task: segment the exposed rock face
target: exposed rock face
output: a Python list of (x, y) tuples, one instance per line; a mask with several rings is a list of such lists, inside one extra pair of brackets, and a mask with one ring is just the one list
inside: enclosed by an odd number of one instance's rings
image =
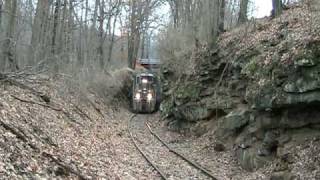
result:
[(220, 136), (229, 135), (236, 135), (240, 133), (243, 129), (243, 128), (247, 126), (249, 122), (249, 111), (243, 110), (236, 110), (229, 113), (229, 114), (222, 118), (222, 122), (223, 122), (220, 127), (219, 132), (222, 135)]
[[(253, 26), (249, 25), (224, 34), (220, 38), (217, 48), (213, 50), (203, 47), (194, 51), (191, 57), (193, 70), (182, 75), (177, 74), (168, 61), (162, 69), (162, 75), (164, 98), (161, 108), (161, 113), (166, 118), (181, 122), (196, 122), (209, 119), (217, 119), (219, 127), (217, 133), (222, 137), (233, 137), (241, 136), (245, 139), (255, 139), (253, 143), (242, 143), (243, 147), (237, 150), (237, 156), (240, 163), (246, 170), (254, 170), (264, 165), (270, 156), (276, 154), (277, 147), (284, 142), (281, 132), (290, 129), (297, 129), (307, 127), (320, 128), (320, 28), (310, 28), (310, 23), (307, 13), (301, 13), (307, 11), (305, 7), (301, 6), (285, 11), (281, 18), (270, 20), (266, 19), (256, 22)], [(269, 137), (275, 130), (279, 131), (275, 136)], [(279, 179), (277, 175), (272, 178)]]
[(237, 150), (236, 154), (238, 158), (238, 160), (240, 164), (245, 170), (249, 171), (253, 171), (264, 166), (268, 161), (270, 158), (269, 159), (266, 157), (257, 155), (254, 150), (255, 149), (240, 149), (238, 150)]

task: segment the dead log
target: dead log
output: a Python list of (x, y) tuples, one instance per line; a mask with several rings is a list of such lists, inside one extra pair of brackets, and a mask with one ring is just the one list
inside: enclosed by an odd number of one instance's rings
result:
[(19, 131), (15, 129), (15, 128), (8, 124), (0, 120), (0, 125), (5, 129), (15, 135), (17, 138), (25, 143), (27, 143), (32, 149), (37, 150), (37, 147), (28, 141), (27, 137), (23, 134), (25, 133), (18, 132), (22, 130), (19, 130)]
[(75, 108), (75, 109), (79, 115), (83, 118), (84, 117), (91, 121), (92, 122), (93, 122), (92, 118), (91, 117), (90, 118), (88, 114), (83, 111), (80, 107), (72, 103), (71, 103)]
[(9, 83), (22, 89), (28, 90), (29, 91), (36, 96), (40, 97), (44, 102), (49, 103), (50, 101), (50, 97), (44, 93), (40, 92), (29, 86), (20, 82), (15, 79), (14, 73), (11, 74), (14, 74), (10, 76), (7, 74), (0, 73), (0, 81), (8, 82)]
[[(73, 169), (73, 168), (68, 165), (61, 160), (48, 153), (44, 152), (43, 151), (41, 155), (52, 160), (53, 162), (62, 167), (66, 171), (76, 175), (79, 179), (84, 180), (88, 179), (78, 171)], [(37, 152), (40, 152), (38, 148), (36, 146), (29, 142), (27, 138), (23, 134), (25, 133), (21, 133), (15, 128), (8, 124), (0, 120), (0, 124), (3, 128), (7, 130), (16, 136), (18, 139), (27, 144), (34, 150)]]
[(75, 175), (81, 180), (85, 180), (90, 179), (88, 178), (83, 175), (79, 171), (72, 168), (72, 167), (65, 163), (61, 160), (60, 159), (53, 156), (53, 155), (46, 152), (42, 152), (42, 156), (46, 157), (50, 159), (55, 163), (61, 167), (63, 168), (63, 170)]
[(34, 95), (40, 97), (44, 102), (49, 103), (50, 101), (50, 97), (44, 93), (38, 91), (33, 88), (22, 83), (12, 79), (8, 80), (7, 81), (13, 85), (14, 85), (22, 89), (28, 90), (29, 91)]
[(83, 125), (75, 120), (70, 113), (66, 111), (61, 108), (54, 107), (47, 104), (45, 104), (33, 101), (23, 99), (13, 95), (9, 95), (12, 97), (17, 100), (21, 101), (22, 102), (33, 104), (39, 105), (45, 107), (56, 111), (61, 112), (71, 121), (81, 126), (83, 126)]
[(56, 111), (63, 111), (63, 110), (62, 108), (58, 108), (45, 104), (33, 101), (22, 99), (16, 96), (12, 95), (9, 96), (14, 97), (12, 98), (16, 99), (22, 102), (33, 104), (39, 105), (44, 107), (49, 108)]
[(93, 102), (88, 98), (87, 98), (89, 102), (92, 106), (98, 113), (103, 119), (104, 117), (104, 116), (100, 109), (93, 103), (95, 102)]

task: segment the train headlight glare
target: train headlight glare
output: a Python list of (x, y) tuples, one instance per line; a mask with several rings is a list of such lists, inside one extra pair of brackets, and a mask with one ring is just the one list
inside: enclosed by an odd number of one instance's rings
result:
[(146, 79), (142, 79), (142, 83), (148, 83), (148, 80)]
[(141, 96), (140, 93), (136, 93), (135, 95), (135, 99), (140, 100)]
[(151, 101), (153, 97), (151, 93), (148, 93), (147, 96), (147, 100), (150, 101)]

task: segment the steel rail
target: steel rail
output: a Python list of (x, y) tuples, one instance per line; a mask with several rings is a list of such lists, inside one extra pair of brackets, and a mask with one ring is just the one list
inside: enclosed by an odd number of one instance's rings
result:
[(151, 134), (155, 136), (158, 140), (172, 152), (187, 162), (194, 167), (200, 170), (208, 176), (214, 180), (217, 180), (217, 178), (210, 172), (202, 167), (197, 163), (189, 159), (183, 155), (172, 148), (164, 141), (153, 131), (152, 130), (148, 122), (146, 122), (146, 124)]
[(162, 179), (167, 180), (168, 180), (168, 179), (164, 173), (158, 168), (146, 154), (139, 146), (135, 140), (130, 130), (131, 129), (130, 124), (130, 123), (136, 116), (136, 114), (135, 114), (133, 115), (132, 115), (128, 123), (128, 125), (127, 129), (130, 136), (130, 138), (136, 148), (148, 163), (159, 173)]
[[(217, 179), (211, 172), (207, 170), (197, 163), (191, 160), (186, 157), (169, 146), (166, 142), (161, 139), (159, 135), (154, 132), (151, 128), (148, 122), (148, 121), (145, 123), (150, 133), (164, 145), (168, 150), (182, 159), (188, 163), (195, 168), (201, 171), (201, 172), (205, 174), (209, 177), (214, 180), (218, 180)], [(136, 148), (147, 162), (158, 172), (162, 179), (166, 180), (168, 179), (164, 172), (157, 167), (157, 166), (148, 156), (142, 149), (138, 144), (136, 140), (134, 139), (138, 137), (134, 137), (131, 131), (132, 128), (131, 125), (132, 120), (138, 115), (135, 114), (130, 117), (127, 127), (128, 133), (130, 136), (130, 138)]]

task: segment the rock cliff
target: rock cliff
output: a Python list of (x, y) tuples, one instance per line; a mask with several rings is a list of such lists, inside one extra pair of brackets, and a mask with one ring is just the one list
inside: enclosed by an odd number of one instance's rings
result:
[[(250, 22), (240, 27), (221, 35), (216, 48), (211, 49), (204, 45), (191, 52), (189, 69), (182, 74), (177, 74), (170, 61), (166, 61), (162, 68), (162, 78), (164, 99), (161, 105), (161, 113), (163, 117), (170, 120), (169, 127), (191, 129), (198, 124), (207, 120), (215, 121), (213, 127), (202, 128), (202, 134), (211, 129), (215, 129), (215, 134), (223, 140), (236, 145), (236, 153), (240, 165), (250, 171), (258, 169), (275, 157), (282, 158), (287, 155), (283, 151), (297, 133), (303, 131), (298, 137), (305, 137), (313, 133), (312, 137), (319, 136), (320, 130), (320, 28), (316, 18), (304, 5), (297, 5), (286, 10), (281, 17), (273, 19), (267, 18)], [(283, 164), (288, 164), (286, 160)]]

